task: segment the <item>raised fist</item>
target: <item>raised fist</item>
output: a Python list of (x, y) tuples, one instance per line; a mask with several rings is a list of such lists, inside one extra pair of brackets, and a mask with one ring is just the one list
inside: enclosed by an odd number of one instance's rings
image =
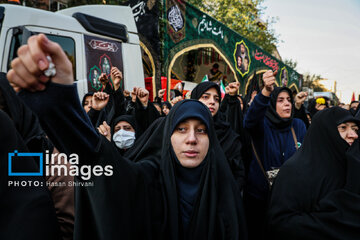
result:
[[(74, 81), (73, 76), (72, 64), (64, 52), (59, 44), (51, 41), (43, 34), (30, 36), (26, 45), (21, 46), (17, 51), (18, 55), (11, 63), (12, 69), (6, 74), (11, 86), (17, 91), (21, 89), (26, 89), (30, 91), (41, 91), (46, 89), (45, 85), (51, 78), (54, 83), (69, 85), (73, 84)], [(56, 73), (54, 76), (50, 77), (45, 76), (44, 71), (48, 69), (50, 64), (48, 56), (50, 56), (56, 69)]]
[(92, 98), (92, 108), (99, 111), (103, 109), (107, 104), (109, 100), (109, 95), (107, 93), (103, 92), (95, 92)]
[(276, 80), (275, 76), (277, 75), (277, 71), (273, 72), (272, 70), (267, 70), (263, 75), (264, 88), (262, 90), (262, 94), (265, 96), (270, 96), (271, 93), (274, 89), (274, 87)]

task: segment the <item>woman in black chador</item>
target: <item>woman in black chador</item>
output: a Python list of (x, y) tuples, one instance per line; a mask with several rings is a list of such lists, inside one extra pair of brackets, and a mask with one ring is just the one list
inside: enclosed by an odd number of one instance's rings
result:
[[(65, 105), (73, 114), (66, 115), (67, 121), (63, 121), (59, 116), (66, 117), (59, 111), (55, 114), (43, 115), (43, 120), (53, 126), (65, 126), (69, 131), (54, 132), (49, 128), (49, 135), (68, 152), (78, 152), (80, 160), (80, 165), (113, 165), (113, 176), (103, 177), (92, 176), (90, 180), (94, 182), (93, 186), (77, 188), (75, 234), (73, 239), (157, 239), (171, 240), (184, 239), (211, 239), (215, 240), (228, 239), (247, 239), (247, 235), (240, 191), (228, 165), (224, 154), (216, 136), (211, 115), (206, 106), (195, 100), (185, 100), (175, 105), (167, 117), (159, 120), (164, 121), (164, 128), (159, 129), (152, 135), (161, 135), (162, 142), (151, 142), (149, 136), (149, 141), (146, 145), (141, 158), (134, 162), (121, 157), (116, 148), (102, 136), (97, 136), (88, 120), (79, 118), (82, 110), (80, 106)], [(67, 101), (72, 102), (76, 100), (76, 87), (65, 93)], [(159, 144), (163, 145), (160, 154), (152, 152), (153, 146), (157, 149)], [(42, 105), (38, 110), (46, 112), (49, 106)], [(84, 143), (75, 147), (70, 142), (79, 141)], [(76, 136), (70, 134), (77, 129), (81, 129)], [(26, 94), (25, 98), (29, 101), (33, 94)], [(50, 88), (57, 88), (53, 84)]]
[(315, 115), (302, 145), (298, 152), (283, 165), (274, 184), (270, 203), (269, 218), (269, 229), (274, 239), (287, 239), (298, 240), (308, 239), (321, 240), (338, 239), (351, 240), (360, 239), (360, 152), (357, 132), (359, 122), (347, 110), (337, 107), (320, 111)]
[[(88, 181), (93, 182), (92, 186), (76, 187), (76, 198), (74, 239), (94, 239), (99, 240), (122, 239), (209, 240), (247, 239), (246, 230), (239, 188), (232, 175), (216, 136), (211, 115), (207, 107), (196, 100), (187, 100), (177, 103), (165, 118), (164, 127), (153, 133), (163, 135), (161, 142), (149, 142), (148, 147), (162, 145), (161, 155), (155, 155), (150, 151), (144, 151), (143, 158), (136, 162), (129, 161), (121, 156), (115, 146), (96, 132), (79, 102), (76, 85), (72, 85), (73, 77), (71, 64), (59, 46), (40, 34), (29, 38), (29, 45), (22, 47), (23, 51), (19, 51), (19, 58), (36, 49), (42, 54), (50, 52), (54, 59), (57, 69), (57, 75), (45, 86), (46, 90), (36, 93), (24, 91), (19, 94), (39, 116), (49, 137), (60, 151), (67, 154), (78, 153), (78, 168), (92, 173)], [(9, 73), (9, 81), (18, 83), (24, 88), (30, 89), (22, 77), (22, 71), (33, 58), (23, 60), (17, 58), (14, 66)], [(25, 78), (38, 81), (36, 73), (29, 74)], [(76, 180), (84, 176), (83, 170)]]
[(241, 153), (242, 147), (240, 136), (232, 130), (230, 124), (226, 121), (226, 117), (219, 111), (220, 107), (221, 97), (220, 86), (213, 82), (202, 82), (193, 89), (191, 93), (191, 99), (195, 99), (205, 104), (209, 109), (213, 118), (216, 135), (221, 147), (225, 154), (228, 162), (232, 170), (234, 176), (239, 185), (240, 189), (242, 189), (244, 185), (245, 179), (245, 173), (244, 166)]

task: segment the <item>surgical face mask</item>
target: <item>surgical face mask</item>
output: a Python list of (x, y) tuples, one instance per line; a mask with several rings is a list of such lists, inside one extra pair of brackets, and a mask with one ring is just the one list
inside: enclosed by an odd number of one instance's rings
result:
[(135, 141), (135, 133), (130, 131), (126, 131), (122, 129), (118, 131), (113, 135), (113, 140), (118, 148), (123, 149), (127, 149), (133, 146), (133, 145)]

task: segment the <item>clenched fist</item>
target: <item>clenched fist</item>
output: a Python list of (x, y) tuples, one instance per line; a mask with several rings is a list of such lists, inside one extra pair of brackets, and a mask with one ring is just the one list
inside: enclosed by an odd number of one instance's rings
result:
[[(59, 44), (51, 41), (43, 34), (30, 36), (26, 45), (21, 46), (18, 50), (18, 57), (11, 62), (12, 69), (7, 73), (7, 77), (10, 83), (16, 90), (25, 89), (32, 91), (41, 91), (46, 89), (45, 85), (50, 79), (55, 83), (67, 85), (70, 85), (74, 83), (72, 65)], [(49, 68), (49, 62), (46, 56), (50, 56), (56, 68), (56, 75), (50, 78), (44, 75), (44, 71)]]
[(272, 70), (267, 70), (263, 75), (264, 88), (262, 90), (262, 94), (265, 96), (269, 97), (274, 89), (274, 87), (276, 80), (275, 76), (277, 75), (277, 71), (273, 72)]

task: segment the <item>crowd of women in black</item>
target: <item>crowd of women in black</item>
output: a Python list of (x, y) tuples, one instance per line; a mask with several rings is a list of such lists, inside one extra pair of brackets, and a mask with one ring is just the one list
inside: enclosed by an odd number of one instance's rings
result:
[[(307, 109), (303, 106), (307, 94), (302, 92), (294, 96), (290, 89), (276, 86), (275, 73), (270, 70), (263, 74), (264, 86), (248, 105), (238, 93), (239, 83), (230, 83), (222, 100), (219, 85), (212, 82), (199, 83), (191, 92), (191, 99), (182, 100), (178, 95), (171, 103), (162, 101), (164, 91), (160, 90), (156, 102), (150, 102), (148, 90), (134, 87), (131, 93), (120, 88), (122, 73), (116, 67), (111, 70), (112, 87), (105, 76), (101, 77), (102, 91), (85, 95), (81, 107), (74, 82), (71, 64), (59, 46), (41, 34), (30, 37), (27, 45), (22, 46), (7, 75), (1, 75), (0, 119), (2, 127), (0, 209), (0, 239), (211, 239), (360, 239), (360, 177), (360, 148), (357, 135), (360, 122), (357, 112), (328, 106), (326, 99), (314, 100)], [(113, 176), (91, 176), (92, 186), (72, 188), (67, 187), (51, 189), (45, 187), (12, 188), (6, 185), (9, 179), (47, 181), (41, 177), (7, 177), (7, 154), (15, 150), (26, 152), (57, 151), (68, 154), (75, 153), (79, 155), (80, 165), (112, 165)], [(45, 59), (48, 54), (53, 58), (58, 73), (50, 79), (42, 74), (44, 68), (37, 65), (40, 59)], [(38, 168), (34, 160), (19, 168), (29, 171)], [(21, 90), (17, 94), (9, 85)]]

